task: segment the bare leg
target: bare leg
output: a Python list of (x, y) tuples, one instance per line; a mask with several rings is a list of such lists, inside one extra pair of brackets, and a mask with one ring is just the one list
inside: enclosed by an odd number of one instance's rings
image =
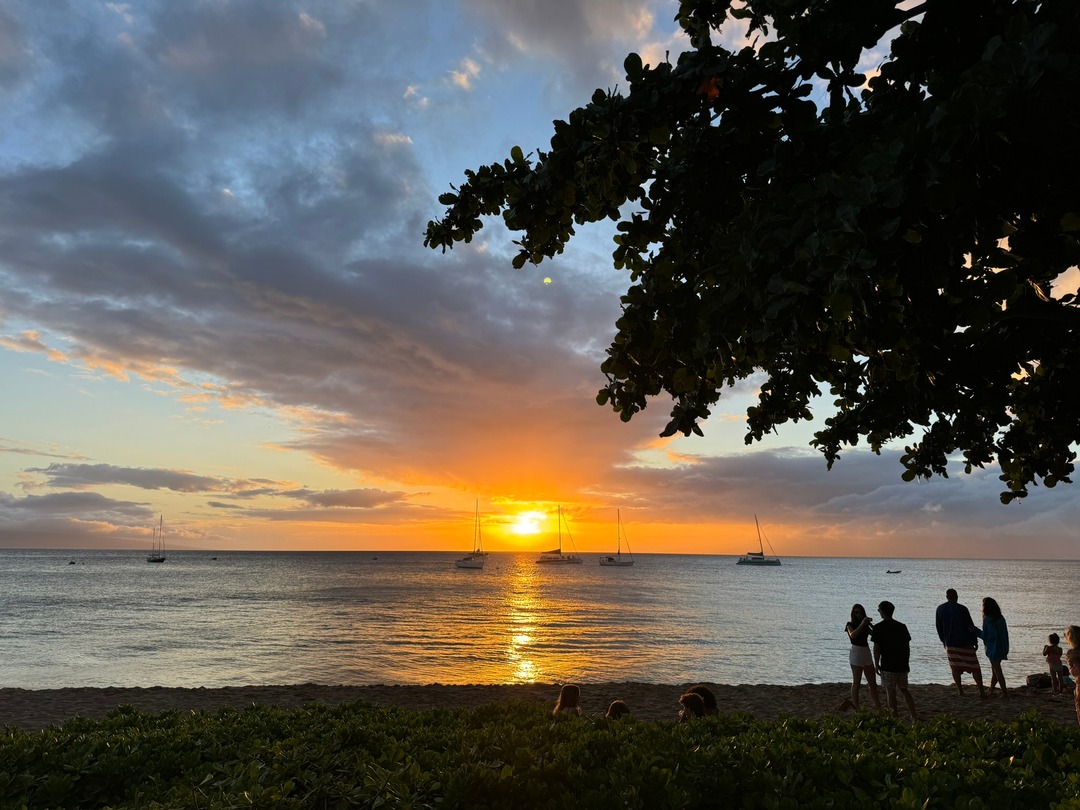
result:
[(867, 678), (868, 688), (871, 700), (877, 712), (881, 713), (881, 705), (878, 693), (875, 670), (870, 666), (864, 669)]
[(959, 695), (963, 695), (964, 693), (961, 681), (961, 671), (956, 668), (952, 668), (952, 674), (957, 693)]
[(981, 670), (976, 670), (973, 674), (974, 679), (980, 693), (980, 697), (984, 698), (989, 697), (984, 687), (981, 672)]
[(1007, 701), (1008, 697), (1006, 683), (1000, 661), (992, 661), (991, 664), (993, 675), (991, 689), (994, 682), (998, 683), (1001, 689), (1002, 699)]
[(860, 691), (861, 679), (863, 668), (861, 667), (851, 666), (852, 673), (851, 702), (856, 711), (860, 709)]
[(887, 706), (894, 715), (897, 707), (896, 692), (896, 687), (892, 686), (887, 686), (886, 690)]
[(913, 697), (907, 687), (899, 687), (902, 694), (909, 714), (912, 722), (916, 722), (918, 718), (917, 717)]

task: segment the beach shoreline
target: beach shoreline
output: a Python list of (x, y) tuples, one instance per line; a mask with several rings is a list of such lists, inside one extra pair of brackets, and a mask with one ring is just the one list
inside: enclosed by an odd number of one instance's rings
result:
[[(41, 730), (79, 716), (98, 720), (120, 706), (129, 705), (143, 711), (215, 711), (227, 707), (242, 709), (255, 704), (291, 708), (314, 703), (334, 705), (360, 700), (380, 706), (416, 709), (472, 707), (494, 702), (517, 701), (553, 706), (559, 691), (559, 684), (457, 685), (331, 685), (305, 684), (203, 688), (145, 687), (69, 688), (36, 690), (0, 688), (0, 725), (31, 731)], [(968, 720), (1008, 722), (1033, 709), (1039, 717), (1067, 726), (1078, 724), (1071, 696), (1052, 698), (1049, 689), (1017, 687), (1010, 689), (1010, 699), (980, 699), (976, 686), (966, 682), (964, 696), (956, 695), (952, 685), (926, 684), (910, 686), (921, 722), (943, 715)], [(710, 684), (722, 712), (747, 712), (761, 720), (774, 720), (784, 717), (819, 718), (827, 714), (847, 715), (836, 708), (850, 693), (850, 683), (803, 684), (795, 686)], [(675, 720), (679, 709), (678, 698), (688, 684), (656, 684), (632, 682), (581, 683), (581, 706), (587, 715), (601, 715), (613, 699), (625, 700), (636, 718), (651, 721)], [(864, 685), (862, 692), (863, 708), (872, 707)], [(901, 702), (900, 717), (906, 716)]]

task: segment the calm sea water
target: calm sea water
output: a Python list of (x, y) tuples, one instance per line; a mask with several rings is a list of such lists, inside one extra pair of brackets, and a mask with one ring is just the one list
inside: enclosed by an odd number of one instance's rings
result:
[(219, 686), (286, 683), (365, 684), (645, 681), (797, 684), (844, 681), (850, 677), (843, 626), (855, 600), (870, 608), (888, 598), (912, 633), (912, 682), (947, 683), (950, 677), (934, 628), (934, 610), (948, 587), (955, 587), (978, 621), (982, 596), (995, 596), (1008, 619), (1013, 649), (1004, 671), (1015, 682), (1046, 667), (1040, 654), (1048, 633), (1080, 620), (1073, 586), (1080, 576), (1080, 562), (786, 558), (780, 568), (748, 568), (722, 556), (638, 555), (634, 568), (600, 567), (594, 554), (579, 566), (537, 566), (531, 554), (491, 554), (483, 571), (457, 570), (450, 553), (234, 553), (172, 552), (164, 565), (147, 565), (144, 554), (130, 551), (0, 551), (0, 686), (37, 689), (82, 686)]

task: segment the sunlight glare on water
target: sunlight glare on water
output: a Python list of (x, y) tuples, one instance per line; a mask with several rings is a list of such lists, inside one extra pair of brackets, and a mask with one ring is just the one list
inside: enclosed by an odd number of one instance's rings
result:
[(0, 685), (34, 689), (73, 686), (219, 686), (292, 683), (359, 684), (646, 681), (671, 684), (693, 681), (790, 684), (846, 681), (850, 676), (843, 626), (854, 601), (873, 611), (880, 599), (893, 601), (912, 635), (912, 682), (941, 684), (950, 678), (934, 628), (934, 611), (948, 586), (956, 587), (978, 622), (982, 595), (997, 597), (1009, 623), (1012, 649), (1004, 670), (1016, 680), (1046, 668), (1040, 654), (1046, 635), (1080, 619), (1062, 599), (1063, 588), (1080, 574), (1079, 562), (785, 558), (781, 568), (747, 569), (722, 556), (637, 555), (633, 568), (602, 567), (587, 553), (583, 565), (538, 566), (534, 554), (491, 553), (483, 570), (455, 570), (453, 553), (223, 553), (171, 552), (166, 564), (150, 566), (136, 551), (0, 551)]

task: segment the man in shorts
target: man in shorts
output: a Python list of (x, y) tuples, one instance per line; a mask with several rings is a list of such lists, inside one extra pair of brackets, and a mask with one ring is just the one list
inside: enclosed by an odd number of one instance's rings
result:
[(945, 649), (956, 690), (958, 695), (964, 694), (960, 676), (965, 672), (970, 672), (983, 699), (988, 696), (983, 684), (980, 665), (976, 654), (978, 637), (974, 623), (967, 607), (958, 602), (958, 595), (955, 589), (949, 588), (946, 592), (946, 602), (939, 605), (936, 611), (936, 626), (939, 637)]
[(893, 619), (894, 605), (888, 601), (882, 601), (877, 608), (882, 620), (875, 625), (873, 636), (873, 654), (875, 663), (882, 685), (886, 689), (887, 704), (890, 710), (895, 713), (897, 706), (896, 692), (899, 690), (903, 697), (912, 722), (917, 720), (914, 701), (909, 689), (908, 681), (910, 650), (910, 636), (907, 626)]

